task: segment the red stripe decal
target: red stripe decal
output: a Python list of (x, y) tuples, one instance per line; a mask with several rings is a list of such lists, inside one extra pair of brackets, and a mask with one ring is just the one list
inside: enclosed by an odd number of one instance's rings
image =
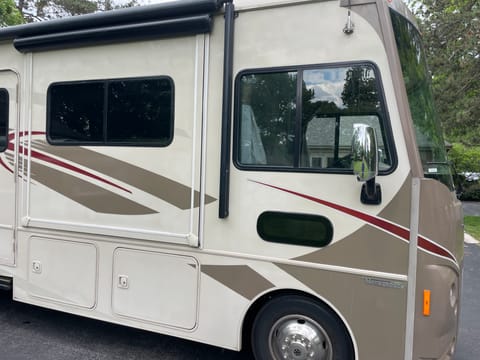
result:
[[(39, 160), (45, 161), (52, 164), (57, 165), (63, 168), (67, 169), (94, 179), (102, 182), (117, 188), (126, 192), (131, 193), (131, 191), (112, 182), (102, 178), (96, 175), (62, 161), (51, 157), (34, 150), (31, 150), (31, 156)], [(20, 151), (22, 151), (22, 147), (20, 147)]]
[[(377, 227), (383, 230), (393, 234), (407, 241), (410, 241), (410, 231), (400, 226), (387, 221), (381, 218), (374, 216), (330, 202), (304, 194), (272, 185), (252, 180), (253, 182), (288, 193), (292, 194), (297, 196), (326, 206), (342, 212), (364, 221)], [(420, 248), (451, 260), (457, 263), (454, 257), (451, 253), (434, 243), (430, 240), (421, 236), (418, 236), (418, 245)]]
[[(36, 159), (44, 161), (61, 167), (91, 178), (99, 181), (129, 193), (133, 193), (127, 189), (108, 180), (72, 165), (37, 151), (31, 149), (31, 156)], [(9, 136), (8, 150), (14, 151), (14, 145), (13, 141), (15, 137), (15, 133), (11, 133)], [(19, 148), (19, 153), (20, 153), (26, 156), (28, 154), (27, 149), (20, 145)], [(37, 131), (34, 131), (30, 133), (32, 135), (43, 135), (46, 133)], [(28, 136), (30, 134), (28, 132), (20, 132), (18, 137)]]
[(8, 165), (4, 163), (3, 159), (0, 158), (0, 165), (1, 165), (7, 170), (11, 173), (13, 174), (13, 170), (12, 170), (7, 166)]

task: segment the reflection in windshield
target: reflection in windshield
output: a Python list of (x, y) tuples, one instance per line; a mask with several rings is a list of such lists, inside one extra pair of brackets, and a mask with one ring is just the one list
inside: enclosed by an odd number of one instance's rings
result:
[(379, 146), (380, 171), (385, 173), (391, 170), (394, 164), (391, 151), (390, 134), (387, 130), (385, 112), (374, 66), (368, 63), (337, 66), (313, 67), (280, 72), (264, 72), (243, 74), (239, 80), (239, 97), (240, 103), (237, 107), (237, 115), (240, 122), (237, 128), (239, 134), (237, 151), (239, 163), (243, 165), (264, 167), (280, 167), (284, 169), (317, 170), (345, 173), (352, 173), (351, 148), (354, 125), (360, 123), (368, 125), (375, 129)]
[(438, 119), (435, 112), (432, 90), (420, 36), (416, 28), (401, 15), (391, 9), (391, 16), (397, 45), (411, 113), (416, 133), (418, 147), (424, 170), (425, 176), (436, 179), (453, 189), (453, 183), (450, 168), (447, 162), (444, 140)]

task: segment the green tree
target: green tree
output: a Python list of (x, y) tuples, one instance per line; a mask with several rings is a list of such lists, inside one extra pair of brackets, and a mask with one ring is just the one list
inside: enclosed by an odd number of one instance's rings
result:
[(31, 22), (48, 20), (91, 13), (102, 11), (112, 10), (121, 8), (137, 6), (139, 5), (137, 0), (131, 0), (126, 3), (117, 4), (114, 0), (18, 0), (18, 8), (27, 22)]
[(457, 193), (459, 194), (461, 200), (469, 200), (480, 201), (480, 182), (475, 181), (475, 177), (469, 177), (465, 174), (472, 173), (480, 173), (480, 146), (471, 146), (467, 147), (459, 143), (454, 143), (448, 154), (453, 170)]
[(433, 81), (433, 89), (439, 116), (445, 130), (448, 140), (470, 145), (480, 144), (480, 3), (476, 0), (422, 0), (421, 2), (414, 0), (413, 5), (420, 23)]
[(344, 88), (341, 95), (344, 106), (351, 112), (374, 111), (380, 109), (380, 103), (375, 78), (373, 75), (373, 71), (371, 68), (363, 66), (354, 66), (347, 71), (345, 81)]
[(473, 172), (480, 173), (480, 147), (467, 147), (459, 143), (454, 143), (456, 144), (452, 144), (452, 148), (449, 152), (449, 158), (456, 171), (460, 173)]
[(22, 15), (18, 9), (17, 9), (13, 0), (0, 0), (0, 27), (2, 27), (19, 24), (23, 23), (23, 19)]

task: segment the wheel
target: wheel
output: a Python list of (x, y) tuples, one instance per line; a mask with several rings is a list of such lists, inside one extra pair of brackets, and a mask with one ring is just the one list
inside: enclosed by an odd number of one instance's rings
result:
[(296, 296), (284, 296), (273, 299), (263, 306), (256, 316), (252, 328), (251, 336), (252, 350), (256, 360), (354, 360), (353, 346), (345, 327), (335, 314), (321, 304), (305, 297)]

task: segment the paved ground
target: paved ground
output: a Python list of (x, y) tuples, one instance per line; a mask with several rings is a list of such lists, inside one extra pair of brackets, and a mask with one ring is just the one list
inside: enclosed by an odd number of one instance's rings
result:
[(464, 215), (473, 216), (480, 216), (480, 202), (462, 202), (463, 205)]
[(480, 280), (480, 244), (465, 244), (465, 256), (463, 285), (462, 294), (462, 302), (459, 337), (455, 356), (454, 360), (475, 360), (480, 358)]
[(157, 360), (248, 360), (235, 352), (179, 339), (75, 316), (11, 301), (8, 293), (0, 292), (0, 360)]
[[(465, 233), (465, 257), (463, 286), (462, 295), (462, 301), (460, 329), (457, 350), (455, 356), (455, 360), (474, 360), (480, 357), (480, 283), (480, 246), (476, 239)], [(480, 216), (480, 202), (463, 202), (464, 215), (473, 216)]]

